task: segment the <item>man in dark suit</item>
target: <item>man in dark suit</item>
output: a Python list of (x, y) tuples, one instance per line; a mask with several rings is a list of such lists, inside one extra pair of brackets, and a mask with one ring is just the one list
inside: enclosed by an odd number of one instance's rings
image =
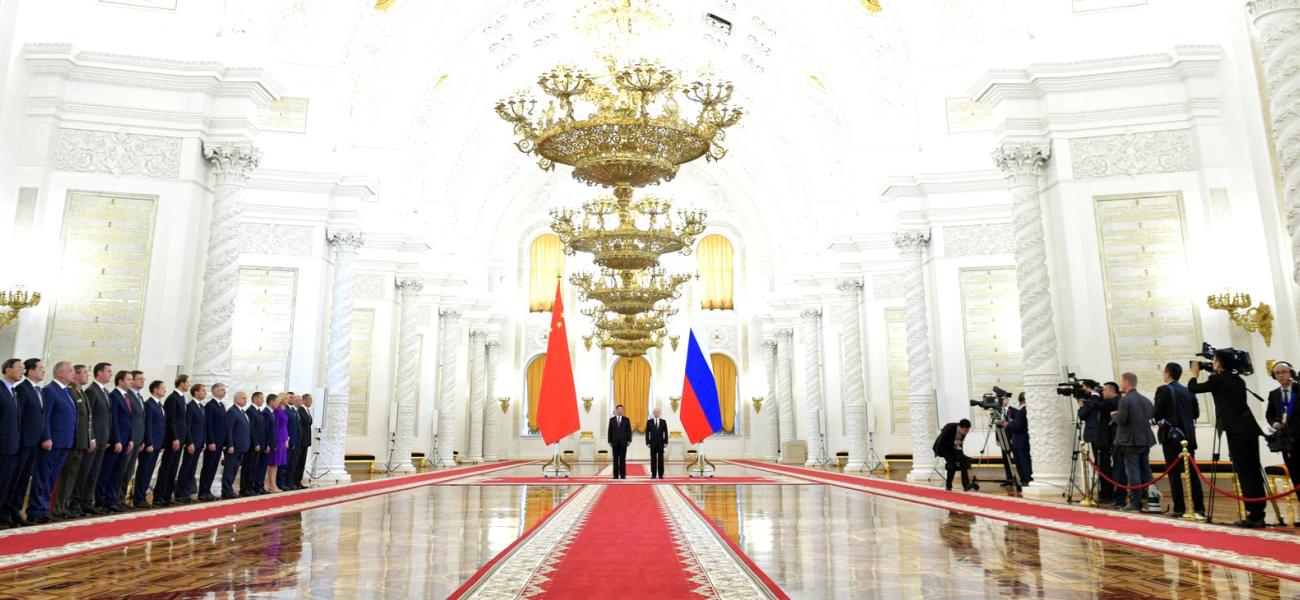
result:
[[(129, 388), (128, 399), (132, 413), (132, 439), (135, 445), (130, 454), (126, 455), (124, 468), (119, 483), (119, 505), (122, 510), (126, 510), (126, 494), (138, 470), (138, 459), (144, 448), (143, 443), (146, 425), (146, 417), (144, 406), (146, 382), (143, 372), (138, 370), (132, 370)], [(157, 456), (153, 457), (156, 465)]]
[(112, 364), (100, 362), (96, 364), (92, 373), (93, 379), (85, 389), (85, 394), (88, 399), (92, 436), (96, 443), (95, 451), (87, 453), (72, 499), (71, 507), (76, 515), (102, 513), (94, 506), (97, 495), (96, 490), (105, 458), (112, 440), (112, 412), (108, 386), (112, 377)]
[(78, 419), (77, 408), (68, 389), (72, 382), (73, 366), (69, 361), (59, 361), (53, 368), (53, 381), (42, 389), (44, 429), (28, 502), (27, 514), (29, 521), (38, 524), (50, 522), (54, 486), (64, 465), (69, 451), (74, 445)]
[[(1194, 455), (1197, 448), (1195, 422), (1199, 417), (1199, 407), (1194, 397), (1179, 381), (1182, 373), (1181, 365), (1171, 361), (1165, 367), (1163, 373), (1165, 384), (1155, 390), (1153, 418), (1158, 422), (1157, 439), (1160, 444), (1166, 464), (1171, 464), (1178, 459), (1182, 451), (1181, 441), (1188, 441), (1188, 453)], [(1168, 476), (1172, 499), (1172, 509), (1169, 516), (1180, 517), (1186, 512), (1185, 492), (1181, 476), (1186, 465), (1179, 461)], [(1189, 477), (1193, 508), (1196, 513), (1204, 514), (1203, 491), (1199, 477), (1193, 475)]]
[(613, 472), (613, 479), (626, 479), (626, 452), (631, 440), (632, 434), (629, 420), (624, 416), (624, 405), (617, 405), (615, 412), (615, 416), (611, 417), (608, 424), (607, 438), (611, 449)]
[(73, 365), (72, 381), (67, 390), (71, 395), (76, 411), (76, 424), (73, 445), (69, 450), (62, 470), (57, 480), (52, 513), (55, 518), (64, 518), (84, 516), (78, 505), (73, 505), (74, 496), (85, 470), (89, 469), (90, 461), (86, 459), (93, 455), (97, 447), (97, 440), (93, 434), (93, 425), (91, 421), (91, 401), (83, 389), (90, 381), (90, 372), (87, 365)]
[(6, 360), (0, 370), (0, 529), (7, 529), (18, 525), (20, 521), (18, 515), (9, 513), (8, 502), (17, 478), (17, 471), (20, 465), (21, 435), (21, 406), (16, 395), (15, 387), (21, 379), (24, 371), (23, 363), (20, 359), (12, 358)]
[[(1217, 431), (1226, 434), (1229, 456), (1239, 483), (1242, 498), (1261, 498), (1266, 496), (1259, 450), (1259, 438), (1263, 433), (1247, 402), (1247, 384), (1238, 372), (1241, 367), (1235, 354), (1224, 348), (1215, 351), (1212, 367), (1214, 371), (1203, 384), (1197, 381), (1200, 373), (1199, 361), (1193, 361), (1190, 368), (1191, 378), (1187, 386), (1192, 395), (1209, 392), (1213, 399)], [(1233, 524), (1248, 528), (1265, 528), (1265, 502), (1243, 502), (1247, 517)]]
[[(1135, 374), (1126, 371), (1121, 377), (1121, 396), (1117, 411), (1111, 416), (1117, 425), (1116, 445), (1122, 449), (1127, 485), (1136, 486), (1151, 482), (1153, 478), (1149, 460), (1150, 448), (1157, 443), (1150, 424), (1154, 411), (1152, 402), (1136, 390), (1137, 378)], [(1132, 511), (1142, 510), (1142, 501), (1149, 491), (1144, 488), (1130, 491), (1128, 504), (1121, 510)]]
[(1007, 412), (1008, 417), (1006, 427), (1013, 453), (1020, 484), (1025, 485), (1032, 481), (1032, 460), (1030, 450), (1030, 442), (1027, 424), (1027, 410), (1025, 406), (1025, 396), (1022, 391), (1018, 398), (1018, 404), (1009, 408)]
[[(222, 500), (236, 498), (233, 486), (236, 475), (242, 468), (247, 470), (248, 458), (252, 450), (252, 432), (250, 426), (250, 416), (246, 411), (247, 398), (245, 392), (240, 391), (235, 393), (233, 405), (226, 411), (225, 424), (226, 428), (225, 435), (226, 442), (224, 450), (225, 455), (223, 469), (221, 493)], [(249, 495), (243, 493), (247, 488), (241, 480), (241, 495)]]
[(241, 483), (239, 496), (251, 496), (257, 494), (258, 485), (256, 481), (259, 461), (263, 453), (263, 444), (265, 440), (265, 426), (260, 408), (263, 397), (263, 392), (253, 392), (252, 397), (252, 404), (242, 407), (249, 423), (250, 437), (250, 445), (244, 456), (240, 469)]
[(142, 453), (139, 455), (132, 500), (133, 507), (137, 509), (145, 509), (153, 507), (147, 499), (150, 482), (161, 450), (159, 446), (166, 438), (166, 418), (162, 403), (166, 390), (165, 383), (159, 380), (154, 380), (149, 384), (150, 396), (143, 404), (146, 422)]
[(305, 468), (313, 441), (313, 417), (311, 411), (312, 397), (309, 393), (303, 395), (301, 404), (298, 408), (301, 433), (301, 450), (298, 454), (297, 461), (293, 470), (293, 481), (290, 482), (293, 489), (304, 489)]
[(194, 384), (190, 389), (190, 399), (185, 403), (188, 439), (183, 447), (182, 459), (175, 485), (175, 502), (179, 504), (189, 504), (196, 491), (196, 478), (199, 461), (206, 446), (206, 431), (205, 412), (200, 402), (206, 400), (207, 390), (205, 384)]
[(216, 499), (212, 492), (212, 487), (218, 468), (220, 459), (227, 444), (226, 407), (222, 404), (226, 393), (226, 384), (219, 383), (212, 385), (212, 396), (203, 405), (205, 428), (205, 446), (203, 450), (202, 463), (199, 480), (198, 500), (209, 501)]
[(657, 406), (653, 411), (652, 417), (647, 423), (645, 437), (646, 443), (650, 450), (651, 475), (652, 479), (662, 479), (664, 471), (664, 454), (668, 438), (668, 430), (666, 422), (661, 417), (661, 409)]
[(108, 393), (112, 413), (111, 446), (107, 451), (97, 487), (96, 498), (97, 507), (104, 512), (121, 512), (126, 510), (124, 480), (129, 476), (127, 472), (131, 457), (139, 451), (143, 433), (144, 421), (143, 408), (135, 409), (132, 386), (134, 379), (129, 371), (121, 370), (116, 373), (113, 380), (114, 388)]
[[(1289, 444), (1284, 446), (1281, 453), (1289, 474), (1293, 487), (1300, 487), (1300, 422), (1295, 421), (1300, 415), (1300, 409), (1297, 409), (1297, 394), (1300, 394), (1300, 384), (1296, 380), (1296, 373), (1289, 362), (1279, 361), (1273, 367), (1271, 374), (1280, 386), (1269, 393), (1265, 416), (1272, 435), (1289, 438)], [(1296, 526), (1300, 527), (1300, 521), (1296, 521)]]
[(969, 473), (971, 466), (971, 461), (964, 453), (964, 440), (971, 428), (971, 422), (967, 419), (962, 419), (958, 422), (949, 423), (944, 426), (932, 445), (932, 449), (936, 456), (946, 459), (946, 472), (945, 489), (951, 492), (954, 475), (960, 471), (964, 491), (979, 490), (978, 485), (971, 481)]
[(12, 519), (23, 524), (31, 524), (30, 520), (21, 518), (24, 501), (28, 495), (37, 461), (37, 454), (44, 440), (44, 410), (40, 382), (44, 379), (46, 367), (41, 359), (29, 358), (23, 362), (24, 379), (15, 386), (16, 395), (20, 408), (20, 446), (13, 483), (5, 509)]
[(288, 400), (284, 408), (287, 418), (287, 428), (288, 438), (287, 442), (286, 463), (277, 470), (276, 485), (281, 490), (293, 489), (290, 485), (292, 466), (297, 462), (297, 454), (301, 448), (301, 433), (298, 416), (296, 395), (292, 391), (284, 393)]
[(276, 424), (273, 410), (269, 407), (271, 400), (277, 398), (277, 394), (268, 394), (264, 403), (260, 406), (255, 407), (259, 412), (259, 416), (263, 425), (262, 451), (258, 458), (258, 464), (254, 483), (258, 494), (270, 494), (265, 486), (269, 463), (269, 455), (276, 442)]
[[(1104, 399), (1098, 390), (1100, 384), (1093, 380), (1082, 380), (1082, 384), (1087, 396), (1078, 400), (1078, 419), (1084, 423), (1084, 440), (1089, 446), (1093, 455), (1093, 460), (1101, 474), (1113, 479), (1111, 456), (1111, 444), (1110, 413), (1117, 408), (1113, 403)], [(1114, 486), (1104, 478), (1099, 477), (1097, 503), (1113, 502)]]
[(189, 442), (188, 422), (186, 408), (186, 394), (189, 389), (189, 375), (181, 374), (176, 377), (174, 391), (166, 397), (163, 406), (165, 417), (165, 434), (161, 446), (162, 453), (158, 466), (158, 475), (153, 502), (153, 506), (166, 507), (171, 505), (180, 463)]

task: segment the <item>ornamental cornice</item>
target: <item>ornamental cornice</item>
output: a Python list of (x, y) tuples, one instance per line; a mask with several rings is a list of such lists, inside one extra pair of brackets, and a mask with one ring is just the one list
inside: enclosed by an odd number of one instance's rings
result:
[(1210, 45), (1179, 45), (1169, 53), (1125, 56), (1073, 62), (1032, 64), (1024, 69), (987, 70), (972, 87), (969, 96), (974, 101), (994, 105), (1007, 98), (1034, 99), (1050, 93), (1064, 93), (1182, 81), (1194, 78), (1213, 78), (1224, 55), (1221, 47)]
[(998, 170), (981, 170), (979, 171), (961, 171), (957, 172), (920, 174), (904, 177), (891, 177), (884, 180), (878, 188), (881, 197), (891, 200), (897, 200), (910, 197), (924, 197), (932, 194), (963, 193), (986, 191), (1005, 190), (1003, 176)]

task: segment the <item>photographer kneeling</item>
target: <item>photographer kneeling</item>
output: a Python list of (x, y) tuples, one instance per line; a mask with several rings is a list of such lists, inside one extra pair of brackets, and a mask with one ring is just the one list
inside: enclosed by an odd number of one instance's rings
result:
[[(1241, 490), (1241, 495), (1248, 498), (1265, 498), (1259, 451), (1259, 438), (1262, 432), (1247, 404), (1246, 393), (1246, 383), (1237, 372), (1243, 370), (1250, 371), (1249, 364), (1242, 365), (1238, 357), (1242, 352), (1227, 348), (1213, 351), (1212, 373), (1203, 384), (1197, 380), (1202, 367), (1200, 361), (1192, 361), (1190, 365), (1191, 379), (1186, 386), (1192, 394), (1210, 393), (1213, 399), (1218, 430), (1226, 434), (1230, 460), (1236, 473)], [(1265, 526), (1265, 502), (1243, 502), (1246, 509), (1246, 518), (1233, 524), (1243, 527), (1260, 528)]]
[(963, 491), (978, 490), (978, 485), (972, 482), (969, 473), (971, 466), (971, 460), (963, 452), (964, 440), (972, 425), (968, 419), (963, 419), (958, 422), (945, 425), (933, 445), (933, 450), (936, 456), (944, 458), (946, 465), (946, 476), (945, 489), (951, 491), (955, 472), (960, 471), (963, 487)]

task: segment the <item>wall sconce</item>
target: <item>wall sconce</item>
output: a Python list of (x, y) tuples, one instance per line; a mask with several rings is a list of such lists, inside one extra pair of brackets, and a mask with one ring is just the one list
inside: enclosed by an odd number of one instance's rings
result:
[(593, 335), (587, 335), (581, 336), (586, 350), (590, 351), (592, 347)]
[(671, 410), (675, 413), (677, 412), (680, 404), (681, 396), (669, 396)]
[(38, 292), (28, 293), (20, 287), (7, 291), (0, 291), (0, 307), (7, 308), (6, 312), (0, 314), (0, 328), (5, 327), (17, 318), (21, 310), (39, 304), (42, 295)]
[(752, 402), (755, 413), (760, 413), (764, 398), (765, 397), (757, 396), (752, 398)]
[(672, 350), (675, 351), (677, 350), (680, 339), (680, 336), (669, 336), (669, 339)]
[(590, 413), (593, 403), (594, 398), (589, 396), (581, 398), (583, 404), (584, 412), (586, 413)]
[(1273, 315), (1270, 305), (1261, 302), (1257, 307), (1251, 307), (1252, 301), (1250, 294), (1246, 293), (1233, 293), (1225, 290), (1223, 293), (1207, 296), (1207, 303), (1212, 309), (1227, 311), (1232, 322), (1249, 332), (1257, 332), (1263, 337), (1267, 346), (1271, 346), (1271, 342), (1273, 322)]
[(510, 405), (511, 400), (510, 397), (498, 397), (497, 400), (499, 402), (501, 410), (503, 414), (507, 413)]

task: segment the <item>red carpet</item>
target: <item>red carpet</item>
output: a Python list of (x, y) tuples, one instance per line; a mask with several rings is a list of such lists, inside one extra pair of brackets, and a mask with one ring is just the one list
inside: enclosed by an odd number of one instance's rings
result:
[(626, 465), (626, 475), (629, 477), (648, 477), (649, 475), (646, 465), (638, 463), (630, 463)]
[(249, 498), (188, 505), (180, 508), (152, 510), (64, 522), (0, 532), (0, 570), (8, 569), (160, 538), (284, 514), (430, 484), (522, 464), (526, 461), (512, 461), (361, 482)]
[(1141, 515), (1014, 498), (952, 492), (933, 487), (746, 460), (736, 460), (735, 464), (788, 474), (834, 485), (864, 488), (868, 492), (974, 515), (1021, 523), (1063, 532), (1263, 573), (1300, 581), (1300, 537), (1273, 532), (1252, 531), (1178, 520), (1166, 517)]
[(461, 485), (584, 485), (597, 484), (622, 485), (801, 485), (810, 483), (805, 480), (782, 476), (726, 476), (707, 478), (692, 478), (684, 476), (669, 476), (662, 479), (651, 479), (647, 477), (633, 477), (629, 465), (629, 480), (613, 480), (608, 476), (573, 476), (566, 478), (551, 478), (526, 476), (516, 477), (497, 477), (485, 476), (456, 482)]

